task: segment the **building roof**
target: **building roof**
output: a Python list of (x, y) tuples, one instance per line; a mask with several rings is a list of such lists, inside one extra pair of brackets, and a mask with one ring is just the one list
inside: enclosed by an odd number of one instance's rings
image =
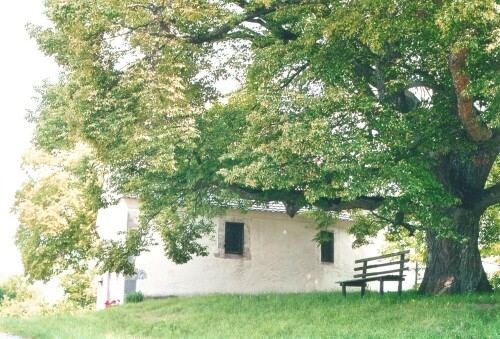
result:
[[(235, 201), (233, 203), (227, 204), (227, 207), (236, 210), (244, 210), (266, 212), (287, 214), (285, 206), (282, 202), (270, 202), (266, 204), (255, 204), (244, 208)], [(349, 212), (343, 211), (339, 213), (339, 219), (346, 221), (352, 221), (353, 220)], [(298, 215), (304, 212), (312, 210), (307, 208), (301, 208), (297, 213)], [(122, 196), (119, 198), (125, 198), (138, 200), (138, 197), (128, 196)]]
[[(247, 208), (252, 211), (257, 211), (277, 213), (282, 213), (286, 214), (286, 209), (283, 203), (279, 202), (272, 202), (265, 205), (252, 205), (251, 207)], [(351, 216), (348, 212), (344, 211), (339, 213), (339, 219), (342, 220), (348, 221), (352, 221), (352, 217)], [(305, 208), (303, 208), (298, 211), (298, 215), (304, 212), (309, 211), (309, 209)]]

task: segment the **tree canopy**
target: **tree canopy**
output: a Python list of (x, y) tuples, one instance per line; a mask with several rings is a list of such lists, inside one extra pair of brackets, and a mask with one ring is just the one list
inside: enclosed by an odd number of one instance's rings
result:
[(368, 211), (352, 229), (365, 235), (386, 227), (392, 232), (426, 230), (430, 254), (436, 258), (449, 241), (454, 253), (469, 251), (462, 261), (444, 269), (430, 259), (422, 292), (489, 290), (478, 253), (479, 219), (486, 209), (500, 203), (500, 181), (490, 172), (499, 166), (500, 124), (498, 88), (499, 70), (499, 5), (493, 0), (442, 0), (426, 1), (404, 0), (260, 0), (250, 1), (210, 0), (46, 0), (46, 9), (53, 26), (29, 28), (43, 52), (53, 56), (63, 70), (59, 83), (46, 86), (40, 108), (30, 118), (36, 123), (35, 146), (48, 152), (69, 151), (82, 142), (91, 148), (106, 174), (105, 190), (140, 198), (145, 224), (162, 234), (167, 255), (180, 263), (206, 251), (195, 241), (211, 231), (210, 218), (222, 214), (227, 206), (283, 202), (292, 218), (301, 207), (313, 207), (329, 213), (359, 209)]
[(83, 273), (89, 269), (89, 260), (94, 257), (95, 248), (93, 244), (98, 240), (95, 228), (96, 213), (100, 205), (102, 180), (99, 174), (100, 170), (93, 165), (91, 149), (82, 145), (75, 145), (71, 152), (63, 151), (55, 151), (51, 154), (42, 151), (28, 150), (22, 159), (29, 176), (17, 193), (16, 200), (13, 210), (17, 213), (20, 224), (16, 233), (16, 243), (21, 251), (22, 262), (27, 276), (32, 280), (46, 280), (67, 271)]

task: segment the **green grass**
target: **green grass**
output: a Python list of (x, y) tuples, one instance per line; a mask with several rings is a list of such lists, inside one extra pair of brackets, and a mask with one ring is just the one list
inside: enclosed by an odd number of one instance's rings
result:
[(345, 300), (338, 292), (329, 293), (274, 294), (252, 295), (218, 295), (147, 300), (140, 303), (114, 307), (98, 312), (90, 312), (78, 315), (55, 315), (26, 318), (0, 318), (0, 331), (12, 333), (29, 338), (249, 338), (441, 338), (500, 338), (500, 294), (488, 295), (473, 294), (458, 296), (419, 296), (412, 292), (405, 292), (401, 298), (389, 292), (382, 297), (373, 292), (361, 299), (358, 293), (350, 293)]

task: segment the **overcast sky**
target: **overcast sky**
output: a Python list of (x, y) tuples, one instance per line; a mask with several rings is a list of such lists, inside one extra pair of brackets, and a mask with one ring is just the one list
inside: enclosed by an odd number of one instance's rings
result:
[(2, 1), (0, 12), (0, 108), (1, 115), (0, 126), (1, 167), (0, 184), (0, 278), (8, 275), (21, 273), (20, 256), (14, 244), (13, 238), (17, 224), (17, 219), (10, 212), (15, 192), (22, 182), (23, 173), (20, 169), (20, 162), (22, 153), (29, 145), (32, 128), (25, 120), (26, 110), (37, 106), (33, 98), (36, 94), (34, 87), (41, 84), (44, 79), (56, 80), (57, 76), (55, 64), (38, 50), (35, 42), (29, 38), (25, 28), (27, 22), (47, 26), (47, 22), (43, 14), (43, 0), (16, 0), (14, 1)]

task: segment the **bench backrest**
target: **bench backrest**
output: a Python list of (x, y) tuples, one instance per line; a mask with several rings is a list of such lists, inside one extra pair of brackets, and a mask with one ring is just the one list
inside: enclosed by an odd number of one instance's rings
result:
[[(362, 271), (362, 273), (354, 275), (354, 278), (361, 278), (374, 277), (392, 274), (398, 275), (403, 278), (403, 272), (410, 269), (404, 265), (410, 260), (404, 257), (411, 251), (408, 250), (399, 252), (373, 257), (356, 260), (354, 264), (361, 264), (353, 269), (356, 271)], [(378, 261), (378, 263), (373, 263), (369, 264), (370, 261)]]

